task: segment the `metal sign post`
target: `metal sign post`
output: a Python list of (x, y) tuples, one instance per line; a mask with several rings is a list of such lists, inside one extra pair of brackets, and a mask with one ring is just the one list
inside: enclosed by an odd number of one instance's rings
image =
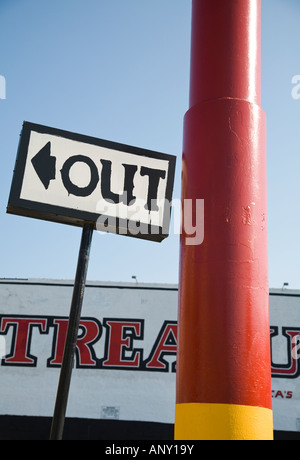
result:
[(62, 440), (68, 398), (84, 293), (92, 236), (94, 228), (108, 232), (160, 242), (169, 235), (171, 206), (175, 169), (176, 157), (161, 153), (35, 124), (24, 122), (18, 152), (7, 210), (8, 213), (83, 227), (83, 229), (64, 352), (50, 436), (51, 440)]
[(74, 286), (73, 294), (70, 311), (69, 320), (62, 365), (60, 375), (53, 418), (51, 427), (50, 440), (62, 440), (66, 412), (70, 385), (78, 332), (84, 293), (92, 237), (94, 225), (86, 223), (83, 228), (82, 236), (78, 259), (77, 269)]

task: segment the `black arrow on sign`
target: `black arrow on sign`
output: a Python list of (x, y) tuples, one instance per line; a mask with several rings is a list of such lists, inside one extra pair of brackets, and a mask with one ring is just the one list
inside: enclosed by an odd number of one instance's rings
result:
[(51, 144), (49, 141), (33, 158), (31, 161), (38, 176), (46, 189), (48, 189), (51, 180), (55, 179), (56, 175), (56, 158), (51, 156)]

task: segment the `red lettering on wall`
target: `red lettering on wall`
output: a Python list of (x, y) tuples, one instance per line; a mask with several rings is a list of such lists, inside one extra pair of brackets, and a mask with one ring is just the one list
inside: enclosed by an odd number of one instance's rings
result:
[(142, 349), (134, 349), (133, 344), (134, 340), (143, 340), (143, 332), (144, 320), (108, 319), (104, 319), (103, 324), (107, 330), (105, 349), (105, 356), (102, 362), (102, 367), (107, 368), (117, 368), (121, 367), (130, 368), (139, 368), (142, 357), (143, 351)]
[[(99, 321), (93, 318), (89, 319), (83, 319), (80, 321), (79, 334), (76, 345), (76, 368), (85, 367), (95, 367), (97, 363), (97, 358), (96, 358), (93, 346), (100, 338), (102, 333), (102, 327)], [(62, 363), (65, 343), (68, 325), (68, 319), (61, 318), (53, 320), (53, 325), (55, 328), (52, 353), (51, 357), (47, 362), (48, 367), (60, 367)]]
[[(169, 368), (169, 364), (164, 358), (165, 354), (166, 355), (176, 356), (177, 346), (177, 324), (175, 321), (171, 322), (165, 321), (159, 333), (148, 359), (146, 360), (144, 364), (147, 369), (164, 371), (168, 372)], [(172, 365), (172, 371), (175, 372), (175, 361)]]
[[(144, 319), (103, 318), (103, 323), (106, 333), (105, 338), (104, 353), (101, 357), (96, 355), (95, 346), (101, 338), (103, 329), (101, 322), (95, 318), (81, 318), (76, 349), (76, 355), (75, 364), (77, 368), (114, 369), (168, 372), (176, 372), (177, 330), (177, 321), (164, 321), (162, 326), (155, 340), (148, 358), (143, 361), (144, 345)], [(33, 344), (37, 344), (38, 335), (51, 334), (52, 346), (50, 358), (45, 359), (47, 367), (60, 367), (62, 362), (68, 324), (68, 317), (8, 315), (0, 315), (0, 335), (6, 335), (10, 340), (10, 353), (1, 359), (1, 366), (18, 366), (33, 367), (37, 366), (39, 348), (35, 349)], [(283, 378), (294, 379), (300, 376), (300, 328), (271, 326), (271, 338), (272, 362), (271, 366), (272, 378)], [(275, 349), (272, 345), (273, 339), (280, 334), (286, 340), (286, 358), (283, 364), (276, 362)], [(149, 325), (147, 331), (151, 340), (153, 330)], [(286, 392), (285, 399), (292, 398), (291, 392)], [(137, 340), (142, 344), (140, 348), (136, 346)], [(281, 398), (280, 389), (275, 397)], [(281, 339), (281, 348), (285, 344)], [(167, 360), (167, 355), (173, 359)]]
[(2, 365), (20, 365), (35, 366), (37, 361), (37, 357), (30, 354), (31, 334), (32, 336), (33, 327), (37, 327), (40, 333), (48, 333), (47, 318), (27, 318), (15, 316), (2, 317), (1, 323), (0, 332), (7, 334), (9, 328), (13, 328), (13, 333), (11, 345), (11, 353), (2, 360)]
[[(286, 337), (287, 349), (287, 364), (277, 364), (273, 363), (273, 356), (272, 358), (271, 369), (272, 377), (285, 378), (296, 378), (300, 374), (299, 357), (294, 352), (295, 339), (299, 336), (300, 330), (299, 328), (292, 328), (282, 327), (282, 336)], [(272, 338), (278, 336), (278, 327), (272, 326), (270, 330), (271, 334), (271, 351), (272, 349)]]

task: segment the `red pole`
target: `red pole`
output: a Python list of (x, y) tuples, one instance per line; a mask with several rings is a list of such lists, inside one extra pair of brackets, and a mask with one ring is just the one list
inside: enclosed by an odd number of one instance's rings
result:
[(181, 244), (179, 307), (179, 332), (175, 429), (175, 439), (273, 439), (271, 385), (270, 342), (266, 212), (266, 176), (265, 115), (260, 106), (260, 28), (261, 0), (193, 0), (190, 100), (190, 108), (185, 115), (182, 184), (182, 204), (191, 199), (195, 210), (195, 199), (204, 199), (204, 240), (201, 245), (188, 243), (184, 221)]

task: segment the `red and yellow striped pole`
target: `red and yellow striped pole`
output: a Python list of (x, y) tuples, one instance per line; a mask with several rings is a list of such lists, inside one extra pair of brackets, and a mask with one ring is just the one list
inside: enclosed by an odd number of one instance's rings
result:
[[(179, 305), (179, 328), (175, 428), (175, 439), (269, 440), (273, 438), (271, 386), (270, 339), (268, 295), (266, 170), (265, 115), (260, 106), (260, 0), (193, 0), (192, 15), (192, 35), (190, 108), (185, 116), (182, 187), (182, 202), (192, 200), (195, 213), (195, 199), (204, 199), (204, 242), (196, 245), (185, 232), (184, 221), (181, 242)], [(193, 214), (193, 223), (198, 221)]]

